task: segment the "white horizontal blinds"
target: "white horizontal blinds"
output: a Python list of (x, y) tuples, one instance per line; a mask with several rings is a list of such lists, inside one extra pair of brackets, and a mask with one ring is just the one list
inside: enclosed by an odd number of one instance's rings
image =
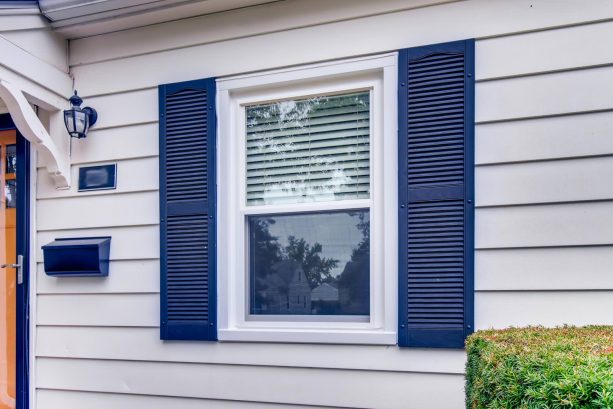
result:
[(295, 100), (286, 100), (246, 107), (246, 187), (247, 205), (277, 204), (369, 198), (370, 182), (370, 91), (324, 96)]

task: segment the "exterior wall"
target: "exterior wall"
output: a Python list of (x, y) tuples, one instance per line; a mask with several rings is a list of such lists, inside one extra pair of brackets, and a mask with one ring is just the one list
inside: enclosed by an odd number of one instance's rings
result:
[(36, 391), (37, 408), (236, 408), (280, 407), (463, 408), (463, 373), (465, 355), (462, 351), (401, 349), (396, 347), (249, 343), (165, 342), (159, 341), (158, 140), (157, 84), (231, 74), (393, 50), (411, 46), (476, 37), (476, 90), (476, 325), (478, 329), (513, 325), (613, 323), (613, 278), (608, 268), (613, 260), (613, 190), (609, 181), (613, 175), (613, 97), (608, 88), (613, 82), (613, 51), (603, 39), (613, 36), (613, 2), (593, 0), (588, 7), (574, 0), (433, 2), (443, 4), (414, 8), (426, 1), (288, 1), (77, 40), (71, 42), (71, 69), (84, 100), (99, 111), (99, 122), (85, 141), (72, 141), (73, 177), (79, 164), (118, 162), (118, 187), (116, 191), (77, 193), (76, 188), (56, 192), (44, 169), (39, 169), (37, 199), (37, 248), (59, 236), (113, 235), (111, 273), (107, 279), (56, 279), (45, 276), (40, 263), (37, 278)]
[[(0, 4), (0, 79), (13, 83), (27, 93), (30, 101), (50, 111), (66, 105), (65, 99), (72, 88), (72, 80), (68, 77), (67, 41), (53, 32), (45, 18), (41, 16), (37, 7), (14, 7)], [(5, 105), (0, 103), (0, 112), (7, 112)]]

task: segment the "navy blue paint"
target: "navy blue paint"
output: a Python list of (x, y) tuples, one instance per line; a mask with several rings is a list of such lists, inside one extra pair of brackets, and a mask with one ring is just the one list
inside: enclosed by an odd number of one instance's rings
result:
[[(29, 195), (30, 185), (29, 181), (30, 149), (29, 142), (17, 132), (17, 236), (16, 249), (18, 254), (23, 255), (23, 283), (17, 285), (16, 292), (16, 388), (16, 409), (27, 409), (29, 405), (29, 281), (29, 242), (30, 238), (29, 211)], [(16, 128), (9, 114), (0, 114), (0, 130), (12, 130)]]
[(109, 164), (107, 165), (79, 167), (79, 175), (78, 190), (82, 191), (101, 190), (116, 189), (116, 182), (117, 164)]
[(409, 346), (407, 326), (408, 320), (407, 295), (408, 281), (406, 251), (408, 245), (408, 238), (407, 225), (408, 211), (407, 207), (409, 194), (408, 189), (407, 155), (408, 149), (408, 122), (406, 114), (408, 110), (407, 88), (408, 70), (408, 53), (406, 49), (399, 50), (398, 61), (398, 155), (399, 210), (398, 219), (398, 244), (399, 248), (398, 281), (398, 346)]
[[(399, 55), (398, 115), (399, 125), (399, 309), (398, 346), (446, 348), (463, 348), (465, 339), (473, 330), (474, 322), (474, 39), (400, 50)], [(447, 287), (441, 284), (445, 279), (447, 271), (440, 271), (440, 278), (432, 279), (430, 290), (437, 293), (438, 303), (428, 305), (417, 300), (424, 294), (421, 288), (410, 288), (411, 271), (407, 259), (423, 249), (424, 240), (420, 238), (422, 247), (417, 249), (409, 236), (409, 208), (422, 212), (426, 206), (430, 215), (436, 215), (436, 206), (447, 206), (458, 208), (463, 202), (463, 309), (463, 324), (440, 324), (436, 321), (410, 324), (410, 311), (416, 311), (409, 305), (411, 296), (413, 303), (420, 303), (420, 309), (429, 309), (430, 316), (435, 316), (438, 308), (448, 308)], [(412, 130), (407, 113), (413, 112), (413, 122), (429, 116), (436, 127), (436, 121), (445, 121), (454, 118), (453, 109), (439, 108), (432, 98), (426, 108), (440, 111), (435, 114), (424, 114), (424, 105), (409, 112), (409, 83), (412, 79), (412, 89), (419, 89), (420, 97), (429, 92), (435, 94), (449, 91), (448, 75), (456, 70), (449, 68), (433, 77), (423, 80), (427, 72), (423, 67), (417, 70), (413, 77), (408, 64), (426, 58), (444, 57), (449, 55), (464, 56), (464, 106), (463, 113), (464, 125), (463, 182), (446, 182), (444, 175), (437, 182), (437, 167), (432, 165), (432, 182), (425, 182), (415, 177), (416, 183), (409, 180), (409, 173), (421, 164), (411, 162), (412, 156), (408, 146), (410, 137), (416, 143), (422, 143), (419, 138), (429, 133), (423, 129), (423, 123), (418, 124), (422, 129)], [(442, 141), (440, 153), (434, 147), (428, 154), (420, 147), (420, 160), (431, 158), (433, 163), (444, 154), (448, 156), (447, 145), (457, 143)], [(446, 250), (437, 249), (438, 243), (427, 250), (433, 253), (432, 265), (441, 265), (440, 260)], [(430, 263), (425, 259), (413, 258), (413, 262)], [(457, 223), (457, 219), (450, 219), (450, 223)], [(413, 217), (419, 217), (419, 213), (412, 213)], [(419, 279), (420, 275), (415, 275), (412, 280)]]
[[(216, 86), (214, 77), (207, 79), (161, 85), (159, 87), (160, 140), (160, 201), (161, 299), (160, 334), (162, 340), (217, 340), (216, 249), (216, 117), (215, 105)], [(187, 319), (179, 319), (172, 315), (169, 296), (172, 291), (173, 271), (168, 265), (171, 252), (170, 237), (181, 237), (181, 231), (189, 228), (199, 229), (195, 234), (208, 234), (205, 245), (186, 247), (183, 251), (189, 253), (189, 257), (208, 263), (208, 269), (196, 269), (190, 272), (194, 278), (193, 287), (187, 288), (196, 297), (202, 297), (202, 284), (197, 284), (196, 280), (205, 281), (208, 294), (206, 301), (199, 299), (199, 306), (208, 308), (207, 318), (200, 318), (198, 311), (193, 310), (186, 299)], [(183, 151), (174, 144), (175, 153), (168, 152), (169, 138), (189, 146), (193, 139), (204, 136), (206, 140), (206, 156), (204, 166), (206, 170), (206, 188), (190, 191), (182, 190), (182, 197), (177, 199), (172, 191), (172, 182), (177, 180), (177, 173), (168, 174), (167, 168), (171, 162), (177, 160), (177, 155), (184, 155), (185, 160), (199, 161), (193, 157), (198, 154), (199, 149), (189, 149)], [(200, 131), (182, 129), (182, 119), (191, 120), (195, 118), (206, 122), (206, 128)], [(206, 96), (206, 106), (195, 109), (202, 94)], [(168, 110), (172, 104), (174, 117), (180, 120), (168, 121)], [(173, 97), (182, 93), (187, 96), (177, 102), (170, 102)], [(181, 298), (174, 297), (173, 301), (175, 310), (181, 302)], [(182, 177), (197, 177), (202, 175), (186, 172)], [(177, 114), (177, 109), (186, 111), (184, 115)], [(200, 93), (190, 98), (189, 92)]]
[(101, 277), (108, 276), (109, 268), (110, 249), (111, 237), (92, 237), (90, 238), (57, 238), (52, 243), (42, 246), (44, 258), (45, 273), (50, 276), (65, 277)]
[(464, 306), (465, 316), (464, 338), (474, 332), (474, 263), (475, 245), (474, 240), (475, 188), (474, 184), (475, 154), (475, 60), (475, 40), (465, 40), (465, 70), (467, 74), (465, 84), (465, 166), (465, 197), (466, 201), (465, 214), (465, 261), (464, 292), (465, 302)]

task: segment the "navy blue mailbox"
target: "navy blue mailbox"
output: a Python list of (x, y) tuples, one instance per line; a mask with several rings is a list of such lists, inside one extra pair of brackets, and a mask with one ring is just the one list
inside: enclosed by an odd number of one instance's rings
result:
[(95, 277), (108, 276), (109, 264), (110, 245), (111, 237), (90, 237), (88, 238), (59, 238), (49, 244), (42, 246), (44, 257), (44, 266), (46, 274), (50, 276), (66, 277), (85, 276)]

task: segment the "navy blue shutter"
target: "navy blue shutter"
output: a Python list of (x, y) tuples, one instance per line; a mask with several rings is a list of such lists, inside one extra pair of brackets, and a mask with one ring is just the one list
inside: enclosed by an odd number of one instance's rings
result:
[(172, 340), (217, 340), (216, 318), (216, 237), (215, 220), (216, 190), (215, 166), (216, 128), (215, 103), (215, 78), (159, 86), (160, 178), (161, 326), (161, 339)]
[(399, 346), (416, 347), (462, 348), (466, 336), (472, 332), (473, 322), (474, 208), (474, 40), (461, 41), (406, 49), (399, 52), (399, 201)]

